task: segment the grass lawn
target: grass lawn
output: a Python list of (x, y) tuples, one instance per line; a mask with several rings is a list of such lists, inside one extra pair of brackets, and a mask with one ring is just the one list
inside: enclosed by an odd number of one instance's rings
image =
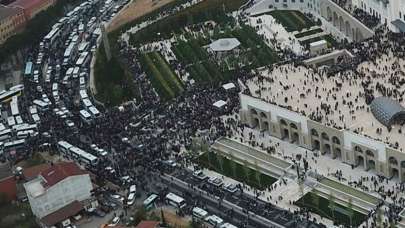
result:
[(292, 10), (275, 10), (268, 13), (286, 28), (285, 29), (289, 32), (296, 31), (301, 31), (302, 29), (311, 27), (315, 25), (313, 22), (302, 13), (298, 11)]
[(316, 29), (315, 29), (300, 33), (296, 34), (295, 37), (298, 38), (299, 38), (312, 35), (315, 34), (323, 32), (324, 31), (320, 28)]
[(198, 164), (206, 168), (213, 170), (226, 176), (244, 183), (248, 185), (256, 188), (262, 190), (271, 185), (278, 180), (277, 179), (267, 175), (260, 173), (253, 169), (246, 166), (233, 161), (227, 158), (217, 154), (213, 152), (207, 152), (203, 154), (198, 158)]
[(0, 194), (0, 227), (4, 227), (33, 228), (39, 228), (35, 221), (35, 218), (31, 211), (29, 203), (24, 203), (14, 204), (7, 200), (3, 194)]
[(307, 208), (311, 211), (323, 217), (326, 217), (334, 221), (335, 223), (340, 224), (347, 226), (350, 226), (350, 223), (353, 227), (357, 227), (365, 220), (367, 216), (355, 210), (342, 205), (337, 203), (330, 203), (330, 200), (320, 196), (314, 192), (310, 192), (306, 194), (294, 204), (298, 205), (298, 206)]
[(162, 100), (166, 101), (171, 99), (177, 96), (185, 90), (183, 84), (174, 72), (170, 68), (168, 64), (165, 60), (159, 53), (155, 52), (148, 53), (142, 54), (141, 59), (142, 66), (144, 67), (147, 74), (150, 79), (153, 86), (156, 90)]
[(378, 198), (349, 186), (330, 179), (328, 178), (324, 178), (320, 180), (320, 183), (324, 184), (332, 188), (346, 193), (363, 200), (374, 205), (377, 205), (379, 201), (379, 199)]

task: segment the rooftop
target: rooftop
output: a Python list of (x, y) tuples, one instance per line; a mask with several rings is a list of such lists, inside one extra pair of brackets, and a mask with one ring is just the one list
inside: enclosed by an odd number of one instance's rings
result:
[(0, 21), (2, 21), (4, 19), (14, 15), (21, 11), (21, 9), (12, 7), (5, 6), (0, 4)]
[(154, 228), (158, 227), (159, 223), (160, 222), (154, 221), (142, 221), (135, 227), (138, 228)]
[(223, 38), (215, 41), (210, 44), (209, 45), (209, 46), (211, 50), (216, 52), (221, 51), (229, 51), (239, 46), (240, 44), (240, 42), (235, 38)]
[(34, 179), (36, 177), (42, 172), (50, 168), (52, 166), (48, 163), (43, 163), (45, 164), (42, 164), (30, 167), (23, 170), (23, 175), (25, 179), (29, 181), (30, 180)]
[(10, 6), (16, 6), (20, 7), (24, 9), (30, 9), (36, 7), (37, 5), (41, 5), (44, 0), (17, 0), (7, 5)]
[(70, 176), (80, 175), (85, 174), (87, 174), (87, 172), (81, 169), (80, 168), (76, 163), (72, 162), (63, 162), (51, 166), (51, 167), (41, 172), (41, 176), (45, 179), (46, 182), (48, 187), (54, 185), (60, 181)]
[(41, 219), (41, 222), (50, 227), (71, 217), (83, 210), (83, 204), (76, 200), (75, 201), (50, 214), (49, 214)]
[(387, 97), (403, 106), (405, 102), (403, 98), (405, 91), (405, 60), (382, 55), (375, 63), (365, 62), (359, 65), (356, 72), (348, 71), (328, 78), (326, 75), (315, 72), (311, 69), (303, 66), (295, 67), (291, 65), (276, 66), (273, 71), (263, 70), (261, 74), (265, 80), (259, 80), (258, 76), (246, 82), (253, 96), (303, 114), (311, 119), (339, 129), (347, 129), (360, 134), (365, 135), (386, 143), (393, 147), (398, 148), (402, 151), (405, 146), (404, 138), (405, 132), (402, 125), (396, 124), (389, 128), (376, 119), (371, 111), (370, 104), (376, 97)]

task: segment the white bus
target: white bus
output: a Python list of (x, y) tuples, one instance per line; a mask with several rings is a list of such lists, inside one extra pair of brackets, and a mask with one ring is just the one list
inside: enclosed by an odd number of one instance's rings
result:
[(181, 197), (173, 193), (168, 193), (165, 198), (166, 202), (170, 205), (171, 205), (180, 209), (186, 206), (186, 204), (185, 200)]
[(88, 98), (85, 99), (82, 100), (82, 101), (85, 108), (87, 110), (94, 105), (92, 103)]
[(33, 102), (34, 105), (41, 111), (47, 111), (49, 108), (49, 104), (46, 102), (45, 102), (42, 100), (35, 99)]
[(37, 135), (38, 133), (32, 130), (27, 130), (25, 131), (21, 131), (17, 132), (17, 138), (20, 139), (24, 139), (28, 137), (29, 136), (31, 136), (32, 137)]
[(82, 66), (82, 67), (86, 65), (88, 62), (90, 58), (88, 57), (90, 56), (88, 51), (84, 51), (86, 52), (82, 52), (79, 57), (77, 61), (76, 60), (76, 65), (78, 66)]
[(236, 226), (229, 223), (225, 223), (221, 225), (220, 228), (239, 228), (237, 227)]
[(79, 80), (79, 87), (81, 90), (86, 88), (86, 82), (84, 77), (80, 77)]
[(16, 124), (15, 117), (13, 116), (9, 116), (7, 119), (7, 123), (9, 127), (11, 127), (15, 125)]
[(32, 114), (32, 118), (35, 123), (40, 123), (40, 118), (38, 114)]
[(70, 156), (70, 148), (73, 147), (71, 144), (65, 141), (59, 141), (57, 145), (59, 152), (64, 155), (69, 156)]
[(56, 40), (59, 35), (60, 31), (58, 27), (53, 28), (47, 35), (46, 35), (44, 39), (48, 44), (52, 45), (55, 40)]
[(206, 223), (213, 225), (211, 226), (217, 227), (219, 226), (224, 222), (223, 219), (215, 215), (211, 215), (205, 218), (205, 222), (208, 222)]
[(82, 120), (86, 123), (90, 123), (91, 121), (91, 115), (85, 110), (80, 110), (80, 116)]
[(152, 208), (156, 207), (155, 203), (156, 199), (157, 201), (158, 195), (154, 194), (151, 194), (148, 198), (144, 200), (143, 205), (146, 210), (152, 209)]
[(73, 78), (77, 78), (79, 76), (80, 68), (81, 67), (74, 67), (73, 72), (72, 71)]
[(19, 140), (9, 141), (11, 142), (6, 142), (4, 145), (4, 149), (5, 151), (9, 151), (13, 149), (17, 149), (24, 146), (25, 142), (25, 139), (17, 139)]
[(7, 129), (0, 131), (0, 140), (3, 141), (10, 138), (12, 135), (12, 133), (10, 129)]
[(17, 96), (13, 96), (11, 102), (10, 101), (11, 112), (12, 116), (18, 116), (19, 114), (18, 102), (18, 98)]
[(83, 100), (87, 98), (88, 98), (88, 96), (86, 90), (82, 89), (79, 91), (80, 97), (80, 99)]
[(81, 149), (77, 147), (74, 146), (69, 149), (70, 153), (70, 157), (78, 161), (81, 161), (85, 163), (85, 164), (89, 164), (93, 165), (97, 164), (98, 158), (93, 155), (88, 153)]
[(65, 77), (72, 77), (73, 75), (74, 68), (73, 67), (69, 67), (71, 68), (67, 68), (69, 69), (67, 70), (65, 75), (67, 76)]
[(100, 112), (99, 111), (96, 107), (92, 106), (90, 107), (89, 108), (89, 112), (92, 116), (93, 118), (97, 118), (101, 116)]
[(83, 42), (79, 44), (78, 48), (78, 52), (81, 53), (87, 50), (88, 46), (89, 46), (89, 42)]
[(15, 117), (15, 118), (17, 125), (22, 124), (23, 124), (23, 121), (21, 116), (19, 115)]
[(208, 212), (198, 207), (194, 207), (192, 211), (192, 214), (193, 218), (197, 219), (202, 221), (203, 220), (208, 216)]
[(58, 89), (58, 83), (53, 83), (52, 86), (52, 91), (57, 91)]

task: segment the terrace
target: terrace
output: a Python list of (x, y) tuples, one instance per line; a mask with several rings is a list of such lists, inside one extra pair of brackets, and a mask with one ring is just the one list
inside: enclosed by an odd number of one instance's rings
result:
[(404, 105), (402, 95), (405, 91), (405, 87), (400, 75), (405, 75), (405, 60), (391, 57), (384, 56), (377, 59), (375, 63), (365, 62), (359, 65), (357, 69), (357, 74), (351, 71), (342, 73), (331, 77), (315, 72), (311, 69), (302, 66), (295, 68), (291, 65), (286, 65), (275, 68), (273, 71), (263, 70), (260, 77), (254, 78), (247, 83), (252, 95), (271, 103), (275, 103), (279, 105), (302, 114), (318, 122), (340, 129), (348, 129), (354, 132), (365, 135), (389, 144), (391, 147), (398, 148), (402, 151), (405, 145), (403, 141), (404, 133), (401, 125), (393, 125), (388, 128), (377, 120), (371, 112), (369, 105), (374, 97), (387, 96), (395, 100)]

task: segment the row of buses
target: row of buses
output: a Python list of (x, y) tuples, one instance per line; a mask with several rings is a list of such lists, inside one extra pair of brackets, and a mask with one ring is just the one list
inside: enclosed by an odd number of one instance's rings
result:
[(76, 147), (65, 141), (59, 141), (57, 145), (58, 147), (58, 151), (64, 156), (76, 161), (81, 162), (88, 165), (96, 165), (98, 162), (98, 158), (92, 154), (89, 153), (77, 147)]
[[(237, 228), (237, 227), (229, 223), (225, 223), (224, 220), (216, 215), (210, 215), (207, 211), (203, 209), (198, 207), (194, 207), (192, 210), (192, 216), (194, 220), (200, 221), (206, 224), (207, 226), (219, 228)], [(186, 205), (186, 201), (181, 197), (171, 192), (167, 194), (165, 198), (165, 202), (170, 205), (179, 209), (183, 209)], [(146, 209), (150, 208), (154, 203), (154, 202), (158, 197), (157, 195), (153, 194), (147, 198), (144, 202), (143, 204), (145, 208)]]

